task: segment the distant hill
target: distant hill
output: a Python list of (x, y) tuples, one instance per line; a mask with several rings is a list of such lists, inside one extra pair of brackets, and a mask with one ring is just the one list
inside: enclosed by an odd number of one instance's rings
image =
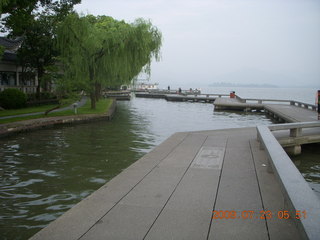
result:
[(247, 84), (236, 83), (220, 82), (216, 82), (209, 85), (211, 87), (239, 87), (256, 88), (275, 88), (279, 87), (277, 85), (269, 84), (255, 84), (251, 83)]

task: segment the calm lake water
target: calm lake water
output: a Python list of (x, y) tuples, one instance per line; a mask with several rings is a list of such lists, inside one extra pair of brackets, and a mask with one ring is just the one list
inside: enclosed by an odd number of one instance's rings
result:
[[(263, 114), (224, 112), (214, 112), (212, 104), (180, 102), (170, 102), (160, 99), (152, 99), (134, 98), (130, 101), (118, 103), (117, 113), (112, 121), (108, 122), (103, 121), (72, 126), (66, 126), (42, 130), (0, 139), (0, 239), (27, 239), (112, 178), (175, 132), (186, 131), (211, 130), (215, 129), (243, 127), (271, 124), (271, 120)], [(243, 98), (265, 98), (292, 99), (310, 103), (314, 103), (316, 89), (249, 89), (239, 88), (234, 90)], [(314, 152), (311, 148), (306, 150), (308, 162), (303, 159), (295, 159), (296, 162), (301, 162), (300, 166), (306, 179), (312, 181), (312, 186), (315, 190), (320, 192), (320, 167), (319, 158), (320, 152)], [(225, 88), (201, 89), (205, 93), (229, 93), (229, 89)]]

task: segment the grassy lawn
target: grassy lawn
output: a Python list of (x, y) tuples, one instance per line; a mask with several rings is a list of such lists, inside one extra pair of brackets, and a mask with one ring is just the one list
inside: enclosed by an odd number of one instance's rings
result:
[[(91, 102), (89, 99), (86, 104), (80, 108), (78, 108), (77, 113), (78, 115), (85, 114), (102, 114), (106, 112), (108, 112), (107, 111), (111, 105), (112, 101), (111, 99), (101, 99), (96, 105), (96, 109), (91, 109)], [(62, 112), (50, 113), (46, 116), (42, 114), (40, 115), (32, 116), (20, 117), (8, 119), (0, 119), (0, 124), (9, 123), (19, 121), (32, 119), (43, 118), (58, 116), (66, 116), (75, 115), (74, 111), (72, 110), (67, 110)], [(57, 105), (45, 105), (47, 106), (42, 106), (42, 110), (32, 111), (34, 112), (38, 112), (45, 111)], [(22, 108), (18, 114), (28, 113), (32, 113), (30, 112), (26, 112), (20, 113), (23, 109)], [(17, 115), (17, 113), (12, 113), (14, 114), (10, 114), (11, 115)], [(39, 108), (31, 108), (34, 109), (41, 109)], [(2, 115), (4, 116), (8, 116), (9, 114), (8, 115)], [(10, 110), (5, 110), (8, 111)]]
[[(102, 99), (98, 102), (96, 104), (96, 109), (91, 109), (91, 102), (88, 98), (88, 100), (84, 106), (80, 108), (77, 109), (77, 114), (102, 114), (106, 112), (109, 108), (111, 106), (112, 100), (110, 99)], [(64, 116), (75, 115), (74, 110), (68, 110), (66, 111), (53, 113), (49, 113), (48, 115), (49, 117), (54, 116)]]
[(8, 110), (0, 111), (0, 117), (15, 115), (25, 114), (27, 113), (44, 112), (49, 109), (53, 108), (54, 107), (58, 105), (42, 105), (44, 106), (31, 107), (27, 108), (17, 109)]
[[(59, 105), (57, 104), (52, 104), (50, 105), (46, 105), (31, 107), (24, 108), (20, 109), (16, 109), (0, 111), (0, 117), (15, 115), (25, 114), (29, 113), (44, 112), (57, 106)], [(77, 101), (77, 99), (75, 98), (69, 98), (71, 99), (66, 99), (62, 100), (62, 104), (61, 107), (65, 107)]]

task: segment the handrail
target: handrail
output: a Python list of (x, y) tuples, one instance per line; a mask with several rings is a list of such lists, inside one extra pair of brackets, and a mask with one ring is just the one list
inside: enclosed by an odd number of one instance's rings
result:
[(280, 124), (276, 124), (270, 125), (267, 127), (271, 130), (269, 131), (286, 130), (290, 130), (290, 137), (296, 137), (300, 136), (303, 128), (307, 128), (320, 127), (320, 122), (318, 121), (314, 121), (312, 122), (308, 122), (294, 123)]
[(282, 193), (284, 194), (291, 216), (296, 216), (297, 211), (306, 211), (308, 217), (298, 219), (294, 218), (297, 224), (298, 229), (304, 239), (319, 239), (320, 233), (320, 200), (315, 194), (284, 150), (271, 132), (267, 126), (257, 126), (258, 137), (261, 145), (267, 152), (269, 162), (281, 186)]
[(269, 125), (268, 127), (271, 131), (292, 129), (299, 128), (307, 128), (320, 127), (320, 121), (314, 121), (310, 122), (301, 122), (295, 123), (277, 124)]
[(293, 100), (289, 100), (273, 99), (259, 99), (251, 98), (247, 98), (244, 100), (250, 101), (254, 101), (269, 102), (287, 102), (289, 103)]
[(310, 109), (314, 111), (318, 110), (317, 109), (317, 106), (315, 105), (301, 102), (292, 100), (290, 103), (290, 105), (301, 107), (308, 109)]
[(288, 100), (270, 99), (265, 99), (247, 98), (242, 98), (237, 95), (236, 94), (236, 98), (242, 103), (247, 103), (247, 101), (255, 101), (259, 104), (261, 104), (264, 102), (281, 102), (290, 104), (290, 105), (299, 107), (309, 109), (315, 111), (317, 110), (317, 106), (316, 105), (302, 102), (293, 100)]

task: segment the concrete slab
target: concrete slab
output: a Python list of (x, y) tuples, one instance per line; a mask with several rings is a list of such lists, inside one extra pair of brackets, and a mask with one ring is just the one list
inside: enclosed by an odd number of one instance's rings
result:
[(86, 240), (99, 240), (103, 239), (122, 240), (126, 239), (131, 240), (143, 239), (148, 230), (151, 226), (154, 220), (158, 214), (161, 208), (157, 208), (142, 206), (135, 206), (123, 204), (118, 204), (118, 205), (89, 230), (81, 239)]
[[(176, 134), (125, 170), (105, 185), (36, 235), (33, 239), (208, 239), (253, 239), (296, 239), (297, 232), (291, 221), (280, 221), (276, 218), (268, 220), (260, 219), (260, 211), (284, 209), (284, 199), (273, 175), (266, 172), (266, 155), (264, 151), (259, 150), (259, 145), (255, 142), (256, 136), (255, 128), (235, 129), (181, 133)], [(232, 219), (223, 218), (219, 219), (212, 219), (212, 210), (228, 211), (235, 210), (240, 218)], [(257, 213), (253, 219), (243, 219), (240, 213), (253, 210)]]
[(137, 185), (125, 198), (121, 200), (120, 204), (132, 205), (136, 206), (157, 207), (163, 207), (166, 202), (177, 185), (185, 172), (185, 169), (180, 168), (158, 167), (157, 168)]
[(290, 122), (306, 122), (317, 121), (317, 113), (318, 112), (307, 109), (290, 105), (276, 104), (265, 104), (265, 109), (270, 112), (274, 113), (284, 119), (285, 121)]
[[(284, 211), (288, 210), (285, 202), (284, 197), (281, 191), (280, 185), (277, 181), (273, 173), (269, 173), (267, 170), (267, 166), (269, 163), (266, 157), (265, 151), (259, 149), (259, 143), (255, 140), (251, 140), (250, 142), (258, 180), (264, 208), (265, 211), (270, 211), (273, 213), (277, 213), (279, 211)], [(266, 220), (268, 228), (270, 239), (300, 239), (300, 235), (295, 225), (294, 219), (279, 219), (277, 215), (274, 214), (272, 218)], [(283, 231), (283, 229), (290, 229), (290, 231)]]
[(214, 147), (204, 146), (203, 148), (202, 146), (191, 166), (193, 168), (204, 168), (221, 169), (224, 155), (225, 151), (225, 148), (221, 147)]
[(195, 211), (190, 209), (186, 210), (172, 210), (163, 212), (157, 220), (155, 224), (147, 235), (145, 239), (151, 240), (155, 240), (157, 239), (161, 240), (166, 239), (188, 239), (192, 240), (196, 239), (199, 240), (203, 239), (203, 240), (207, 239), (207, 235), (210, 222), (211, 218), (211, 213), (210, 209), (206, 210), (202, 209), (202, 210)]
[(228, 146), (230, 142), (228, 142), (220, 183), (218, 193), (217, 202), (216, 200), (215, 210), (240, 210), (238, 209), (250, 210), (261, 209), (262, 207), (258, 184), (253, 163), (251, 152), (249, 146), (246, 148), (233, 148)]
[[(148, 239), (206, 239), (211, 220), (213, 206), (220, 178), (222, 162), (224, 157), (226, 137), (222, 142), (216, 140), (222, 140), (221, 137), (212, 137), (207, 139), (193, 161), (190, 167), (177, 187), (164, 208), (145, 238)], [(224, 142), (223, 147), (216, 147), (216, 145), (220, 145)]]
[(207, 137), (208, 136), (200, 134), (194, 133), (189, 133), (189, 134), (170, 155), (169, 155), (158, 165), (161, 167), (179, 167), (177, 168), (183, 167), (187, 167), (195, 157), (202, 145), (205, 141)]
[(186, 174), (164, 208), (147, 235), (147, 239), (205, 239), (209, 229), (213, 205), (220, 175), (220, 170), (204, 169), (190, 169)]
[(266, 225), (264, 220), (254, 218), (252, 219), (217, 219), (212, 221), (212, 225), (211, 230), (209, 234), (208, 239), (220, 240), (232, 239), (236, 240), (251, 239), (269, 239), (267, 230)]

